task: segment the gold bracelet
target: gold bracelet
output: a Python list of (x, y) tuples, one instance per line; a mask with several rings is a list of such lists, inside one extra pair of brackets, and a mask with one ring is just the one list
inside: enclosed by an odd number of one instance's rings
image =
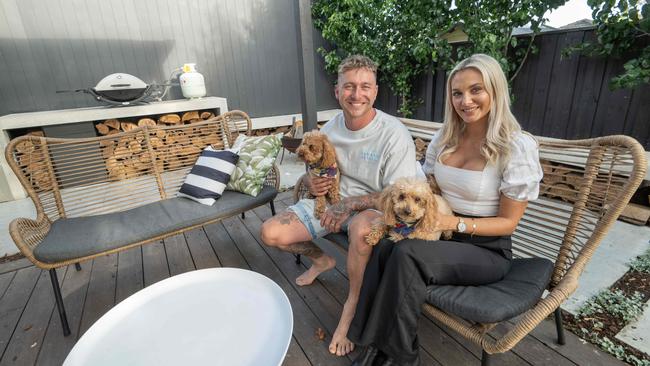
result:
[(474, 237), (473, 236), (476, 230), (477, 226), (475, 220), (476, 219), (472, 219), (472, 230), (470, 234), (470, 237)]

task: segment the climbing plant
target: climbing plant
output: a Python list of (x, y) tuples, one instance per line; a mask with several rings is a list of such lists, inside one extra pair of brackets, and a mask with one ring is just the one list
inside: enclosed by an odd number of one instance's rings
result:
[(646, 1), (630, 0), (588, 0), (588, 5), (592, 8), (596, 35), (596, 40), (592, 42), (585, 42), (579, 45), (565, 49), (564, 54), (578, 52), (590, 56), (603, 56), (623, 57), (632, 55), (624, 65), (624, 71), (619, 75), (613, 78), (610, 85), (614, 88), (632, 88), (644, 83), (650, 83), (650, 6)]
[[(536, 51), (533, 40), (542, 23), (544, 13), (563, 4), (567, 0), (522, 0), (516, 1), (494, 0), (456, 0), (453, 4), (450, 0), (317, 0), (312, 5), (314, 24), (321, 32), (323, 37), (333, 46), (329, 49), (319, 48), (319, 52), (323, 55), (328, 71), (335, 72), (342, 58), (350, 54), (364, 54), (379, 63), (379, 80), (385, 82), (400, 99), (399, 112), (404, 116), (410, 116), (420, 101), (413, 98), (413, 81), (426, 70), (448, 69), (461, 59), (475, 53), (486, 53), (497, 58), (512, 81), (530, 53)], [(442, 36), (453, 29), (458, 24), (469, 37), (468, 41), (458, 46), (456, 52)], [(527, 39), (513, 37), (512, 32), (515, 28), (529, 25), (533, 32)]]
[[(541, 26), (545, 20), (544, 16), (547, 12), (564, 4), (567, 0), (521, 0), (517, 1), (489, 0), (474, 1), (470, 0), (456, 0), (456, 13), (458, 18), (463, 24), (463, 31), (468, 35), (468, 42), (458, 47), (458, 59), (462, 59), (476, 53), (484, 53), (490, 55), (499, 61), (510, 82), (515, 79), (530, 54), (535, 54), (538, 50), (534, 43), (535, 36), (541, 31)], [(530, 28), (530, 32), (518, 37), (513, 36), (513, 31), (517, 28)]]
[(452, 28), (455, 20), (451, 6), (451, 0), (318, 0), (312, 6), (315, 27), (321, 31), (323, 37), (333, 45), (332, 49), (321, 48), (317, 50), (323, 55), (327, 70), (335, 73), (342, 58), (350, 54), (364, 54), (379, 64), (379, 80), (385, 82), (400, 99), (399, 112), (404, 116), (409, 116), (419, 102), (412, 97), (414, 79), (433, 65), (446, 65), (451, 59), (451, 46), (440, 36)]

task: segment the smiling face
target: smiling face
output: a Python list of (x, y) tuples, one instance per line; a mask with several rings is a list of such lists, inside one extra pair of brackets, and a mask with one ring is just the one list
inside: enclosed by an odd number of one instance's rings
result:
[(455, 73), (450, 83), (452, 103), (455, 111), (462, 120), (468, 124), (479, 123), (487, 123), (490, 111), (491, 103), (491, 97), (488, 93), (483, 80), (482, 74), (476, 68), (467, 68)]
[(358, 68), (349, 70), (339, 75), (338, 82), (335, 91), (335, 95), (342, 109), (349, 128), (355, 129), (363, 127), (374, 118), (375, 114), (373, 107), (374, 102), (377, 96), (378, 88), (375, 75), (372, 71), (365, 68)]

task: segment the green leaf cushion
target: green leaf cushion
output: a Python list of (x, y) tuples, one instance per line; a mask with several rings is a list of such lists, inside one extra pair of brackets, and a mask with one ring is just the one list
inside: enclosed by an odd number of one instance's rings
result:
[(226, 189), (241, 192), (253, 196), (257, 196), (263, 187), (265, 179), (272, 167), (281, 148), (281, 134), (267, 136), (249, 137), (241, 134), (234, 143), (232, 150), (239, 151), (239, 160), (228, 184)]

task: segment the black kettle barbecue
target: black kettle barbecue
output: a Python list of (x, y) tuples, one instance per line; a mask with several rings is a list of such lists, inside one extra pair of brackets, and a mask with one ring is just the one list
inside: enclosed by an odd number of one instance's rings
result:
[(125, 106), (142, 103), (148, 103), (154, 89), (154, 85), (148, 85), (140, 79), (132, 75), (124, 73), (115, 73), (107, 76), (100, 80), (96, 86), (92, 88), (71, 90), (56, 91), (57, 93), (74, 92), (82, 92), (90, 94), (98, 101), (107, 103), (111, 105)]

